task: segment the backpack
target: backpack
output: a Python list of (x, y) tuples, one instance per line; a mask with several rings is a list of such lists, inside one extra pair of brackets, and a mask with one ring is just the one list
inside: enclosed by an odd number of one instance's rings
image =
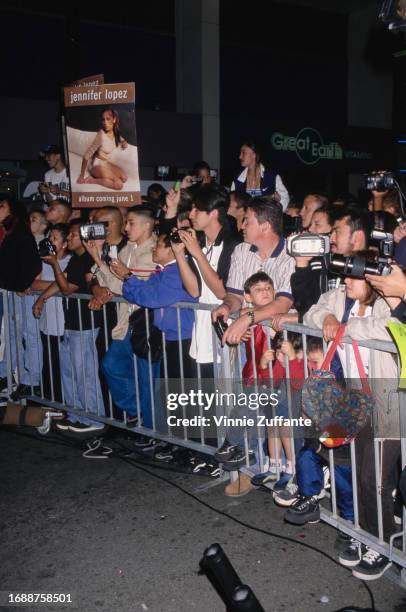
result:
[(330, 365), (338, 345), (343, 337), (346, 325), (342, 323), (326, 355), (320, 370), (315, 370), (304, 383), (302, 394), (302, 410), (305, 416), (311, 419), (313, 424), (320, 434), (320, 440), (328, 449), (350, 443), (365, 425), (373, 409), (374, 404), (372, 394), (361, 358), (358, 345), (353, 339), (352, 344), (363, 390), (345, 388), (337, 382), (334, 373), (329, 370)]
[[(131, 330), (131, 343), (133, 352), (136, 356), (144, 359), (148, 359), (150, 354), (151, 362), (157, 362), (161, 360), (162, 356), (162, 332), (153, 324), (153, 309), (145, 308), (139, 308), (130, 315), (129, 320), (129, 326)], [(147, 331), (147, 320), (148, 322), (148, 334)]]

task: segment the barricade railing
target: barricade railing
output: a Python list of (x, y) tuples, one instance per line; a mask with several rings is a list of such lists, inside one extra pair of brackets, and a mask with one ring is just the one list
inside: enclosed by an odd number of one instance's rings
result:
[[(100, 370), (101, 363), (111, 344), (111, 331), (120, 315), (119, 305), (127, 302), (118, 296), (102, 307), (100, 313), (90, 312), (90, 318), (83, 321), (90, 296), (86, 294), (73, 294), (68, 297), (58, 296), (51, 298), (40, 319), (34, 319), (31, 312), (37, 294), (24, 297), (2, 290), (0, 296), (3, 303), (3, 346), (0, 350), (0, 378), (6, 378), (9, 394), (18, 381), (28, 385), (32, 392), (26, 399), (56, 409), (66, 410), (80, 420), (84, 418), (153, 437), (203, 453), (213, 455), (228, 434), (227, 422), (220, 418), (235, 413), (234, 398), (247, 394), (242, 375), (245, 348), (243, 343), (235, 347), (221, 346), (212, 326), (207, 331), (213, 347), (213, 378), (203, 378), (202, 373), (204, 366), (197, 364), (193, 378), (183, 376), (190, 363), (187, 353), (187, 342), (182, 342), (182, 315), (185, 311), (212, 310), (214, 305), (181, 302), (173, 305), (176, 315), (176, 330), (171, 330), (174, 340), (162, 332), (162, 356), (159, 365), (151, 360), (151, 352), (147, 358), (132, 357), (135, 405), (138, 423), (128, 423), (128, 413), (115, 407), (121, 402), (115, 402)], [(351, 441), (350, 448), (354, 519), (350, 521), (339, 517), (335, 479), (335, 449), (328, 450), (331, 486), (330, 509), (324, 501), (320, 515), (324, 521), (387, 556), (401, 568), (401, 581), (406, 587), (406, 512), (403, 506), (403, 531), (392, 535), (388, 543), (384, 538), (384, 511), (382, 503), (384, 436), (373, 438), (374, 449), (377, 533), (368, 532), (359, 517), (357, 453), (357, 439)], [(255, 435), (243, 426), (242, 442), (246, 450), (255, 445), (257, 460), (255, 465), (246, 464), (242, 470), (250, 474), (266, 470), (267, 461), (264, 443), (267, 438), (267, 429), (257, 425)], [(176, 410), (169, 406), (168, 398), (174, 396), (179, 400), (182, 394), (190, 400), (194, 391), (205, 389), (208, 395), (212, 394), (212, 415), (219, 419), (208, 428), (204, 420), (207, 405), (202, 402), (192, 405), (184, 400), (176, 405)], [(402, 469), (406, 464), (406, 392), (398, 391), (400, 429), (396, 442), (400, 447)], [(309, 372), (306, 347), (309, 336), (322, 338), (321, 331), (298, 324), (284, 325), (284, 339), (290, 331), (302, 336), (305, 377)], [(76, 303), (78, 328), (72, 332), (63, 329), (62, 300), (70, 300), (71, 305)], [(377, 340), (358, 341), (359, 347), (391, 354), (397, 360), (397, 350), (393, 343)], [(294, 417), (293, 396), (289, 374), (289, 360), (285, 357), (287, 405), (289, 418)], [(196, 426), (173, 424), (175, 412), (181, 420), (196, 416)], [(257, 382), (256, 359), (253, 363), (253, 385), (248, 391), (259, 394), (261, 390)], [(70, 355), (69, 363), (58, 364), (63, 384), (57, 378), (56, 360), (67, 359), (67, 349)], [(268, 390), (275, 391), (272, 369), (270, 364)], [(295, 464), (295, 436), (291, 429), (291, 448)], [(120, 370), (122, 363), (118, 357), (112, 367)], [(253, 334), (250, 339), (252, 354), (256, 354)], [(121, 372), (123, 390), (126, 384), (126, 371)], [(150, 323), (146, 312), (145, 324), (148, 336)], [(224, 397), (231, 401), (225, 406), (218, 400)], [(351, 338), (343, 337), (343, 345), (351, 343)], [(263, 322), (264, 330), (269, 329), (269, 322)], [(236, 472), (231, 472), (231, 479), (236, 479)], [(268, 332), (267, 347), (271, 346)], [(116, 397), (121, 389), (116, 386)], [(56, 329), (57, 335), (48, 332)], [(170, 378), (175, 371), (178, 377)], [(272, 407), (272, 418), (276, 410)]]

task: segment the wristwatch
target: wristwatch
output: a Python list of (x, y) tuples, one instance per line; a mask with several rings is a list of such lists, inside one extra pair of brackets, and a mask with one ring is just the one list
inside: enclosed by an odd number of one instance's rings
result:
[(246, 312), (246, 313), (250, 319), (249, 327), (253, 326), (255, 323), (255, 317), (253, 309)]

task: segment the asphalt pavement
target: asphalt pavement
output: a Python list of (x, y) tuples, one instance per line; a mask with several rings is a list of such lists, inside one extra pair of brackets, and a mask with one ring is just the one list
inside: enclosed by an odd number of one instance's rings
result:
[[(350, 604), (364, 608), (371, 605), (370, 597), (364, 585), (347, 570), (317, 552), (303, 546), (309, 544), (334, 557), (335, 530), (323, 523), (299, 528), (283, 523), (283, 509), (276, 507), (268, 493), (257, 490), (240, 499), (226, 498), (223, 485), (200, 475), (181, 474), (139, 463), (137, 454), (129, 458), (85, 459), (82, 455), (83, 449), (75, 439), (56, 434), (41, 437), (30, 428), (12, 430), (0, 429), (0, 575), (1, 611), (12, 610), (78, 610), (82, 612), (220, 612), (226, 608), (205, 575), (199, 574), (199, 562), (206, 547), (215, 542), (221, 544), (244, 583), (250, 585), (266, 612), (331, 612)], [(406, 612), (406, 591), (386, 578), (369, 583), (378, 612)], [(4, 605), (9, 592), (71, 594), (72, 604), (28, 604), (24, 608)], [(255, 531), (252, 527), (293, 538), (293, 542)], [(118, 441), (104, 442), (118, 449)], [(231, 517), (241, 520), (245, 525), (234, 522)]]

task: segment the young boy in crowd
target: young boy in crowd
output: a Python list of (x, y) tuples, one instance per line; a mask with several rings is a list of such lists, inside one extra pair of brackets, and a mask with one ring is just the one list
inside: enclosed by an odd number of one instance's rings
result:
[[(251, 328), (253, 336), (246, 340), (246, 361), (242, 373), (244, 387), (248, 393), (255, 385), (260, 383), (259, 374), (261, 357), (268, 348), (270, 339), (276, 334), (270, 328), (260, 325), (256, 325)], [(228, 430), (224, 444), (216, 451), (215, 459), (229, 470), (236, 470), (244, 465), (246, 461), (246, 453), (243, 441), (243, 432), (236, 428)], [(274, 300), (274, 291), (272, 279), (264, 272), (257, 272), (248, 278), (244, 285), (244, 301), (251, 306), (257, 307), (266, 306)], [(226, 486), (225, 494), (229, 496), (243, 496), (252, 489), (249, 476), (240, 473), (239, 479)], [(248, 458), (250, 463), (255, 463), (254, 451), (250, 449)], [(238, 407), (234, 407), (232, 417), (238, 417)], [(243, 308), (241, 314), (246, 313)]]
[[(263, 352), (259, 360), (258, 379), (269, 384), (270, 380), (269, 369), (269, 364), (272, 364), (273, 385), (278, 394), (278, 404), (275, 408), (275, 416), (281, 416), (287, 419), (298, 417), (300, 410), (300, 391), (304, 377), (304, 369), (303, 354), (300, 335), (294, 334), (289, 334), (290, 340), (284, 340), (283, 334), (279, 333), (272, 342), (272, 349), (268, 349)], [(293, 477), (293, 461), (292, 432), (290, 427), (282, 426), (277, 427), (268, 426), (269, 470), (255, 475), (251, 481), (256, 487), (277, 480), (277, 474), (282, 468), (281, 452), (283, 448), (285, 458), (285, 468), (273, 489), (283, 489)], [(291, 393), (291, 414), (289, 414), (289, 406), (286, 382), (287, 377), (290, 381)], [(286, 364), (287, 360), (289, 365), (289, 374), (287, 375)]]
[[(180, 309), (178, 318), (177, 309), (170, 307), (177, 302), (196, 302), (197, 298), (191, 297), (184, 289), (178, 266), (171, 245), (170, 235), (161, 234), (152, 250), (152, 261), (160, 267), (159, 273), (152, 274), (147, 280), (142, 280), (134, 274), (120, 260), (113, 260), (110, 267), (112, 272), (119, 278), (123, 280), (122, 291), (123, 297), (131, 303), (142, 307), (154, 309), (154, 324), (160, 331), (165, 333), (165, 342), (166, 362), (161, 360), (161, 379), (166, 375), (170, 381), (180, 379), (182, 371), (184, 379), (193, 379), (196, 375), (195, 363), (189, 354), (190, 344), (194, 320), (194, 311), (190, 309)], [(164, 415), (159, 413), (159, 420), (155, 426), (161, 431), (166, 431)], [(182, 347), (182, 367), (179, 353), (179, 340)]]

